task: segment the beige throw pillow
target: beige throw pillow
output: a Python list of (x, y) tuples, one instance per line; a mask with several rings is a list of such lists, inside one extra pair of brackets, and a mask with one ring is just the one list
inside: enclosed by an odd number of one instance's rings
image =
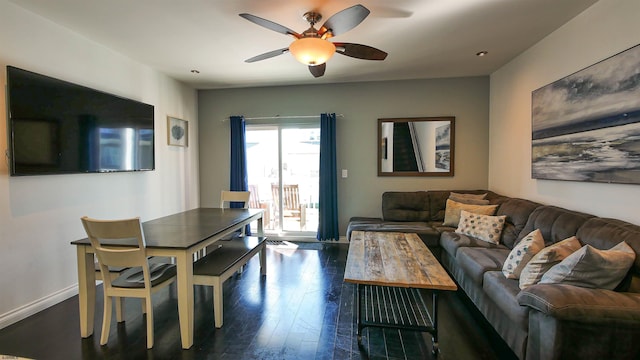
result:
[(462, 197), (456, 196), (452, 194), (452, 195), (449, 196), (449, 199), (460, 203), (478, 205), (489, 205), (491, 201), (484, 199), (479, 199), (467, 197)]
[(550, 268), (559, 263), (568, 256), (579, 249), (580, 249), (581, 245), (576, 236), (571, 237), (546, 247), (533, 256), (520, 273), (519, 284), (520, 289), (524, 289), (539, 282), (542, 277)]
[(504, 264), (503, 265), (502, 271), (506, 278), (515, 279), (519, 279), (522, 271), (527, 264), (533, 257), (536, 254), (545, 247), (544, 239), (539, 229), (536, 229), (523, 238), (511, 251)]
[(454, 197), (471, 199), (482, 200), (486, 198), (487, 194), (487, 193), (482, 194), (478, 194), (462, 193), (450, 192), (450, 197), (452, 196)]
[(458, 233), (468, 235), (487, 242), (495, 244), (499, 243), (502, 230), (505, 222), (506, 216), (493, 216), (477, 214), (462, 210), (459, 224), (455, 232)]
[(635, 253), (631, 247), (623, 241), (612, 248), (608, 250), (600, 250), (588, 245), (584, 246), (547, 271), (539, 282), (549, 284), (560, 283), (589, 288), (593, 288), (613, 290), (623, 279), (632, 265), (635, 259)]
[(447, 199), (446, 205), (444, 221), (443, 225), (446, 226), (457, 227), (460, 220), (460, 215), (463, 210), (478, 214), (487, 215), (493, 215), (497, 209), (498, 205), (480, 205), (466, 204)]

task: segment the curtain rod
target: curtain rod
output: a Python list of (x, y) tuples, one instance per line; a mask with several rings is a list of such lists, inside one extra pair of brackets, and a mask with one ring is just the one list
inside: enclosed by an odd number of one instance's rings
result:
[[(245, 120), (259, 120), (280, 119), (288, 119), (313, 118), (318, 118), (321, 116), (319, 115), (288, 115), (284, 116), (278, 115), (273, 116), (253, 117), (245, 117)], [(336, 117), (344, 117), (344, 115), (342, 114), (336, 114)], [(223, 119), (220, 121), (225, 122), (229, 120), (230, 119), (226, 118), (228, 119)]]

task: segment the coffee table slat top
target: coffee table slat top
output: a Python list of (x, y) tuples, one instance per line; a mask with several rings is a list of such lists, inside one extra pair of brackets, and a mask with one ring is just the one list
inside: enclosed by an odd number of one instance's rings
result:
[(455, 291), (457, 286), (431, 252), (416, 234), (410, 233), (376, 232), (368, 232), (356, 231), (352, 234), (344, 277), (344, 281), (353, 283), (386, 286), (405, 287)]

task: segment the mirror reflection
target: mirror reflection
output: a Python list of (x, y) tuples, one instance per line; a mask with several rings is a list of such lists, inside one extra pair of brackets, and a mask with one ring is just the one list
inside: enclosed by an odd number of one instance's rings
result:
[(378, 119), (379, 125), (378, 129), (379, 137), (378, 176), (454, 176), (454, 117), (428, 117), (421, 118)]

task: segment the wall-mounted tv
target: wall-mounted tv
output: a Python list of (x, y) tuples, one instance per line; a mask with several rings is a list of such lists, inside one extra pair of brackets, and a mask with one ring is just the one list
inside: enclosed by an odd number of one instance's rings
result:
[(153, 170), (155, 166), (154, 153), (154, 106), (117, 96), (7, 65), (8, 151), (11, 175), (35, 175), (135, 171)]

